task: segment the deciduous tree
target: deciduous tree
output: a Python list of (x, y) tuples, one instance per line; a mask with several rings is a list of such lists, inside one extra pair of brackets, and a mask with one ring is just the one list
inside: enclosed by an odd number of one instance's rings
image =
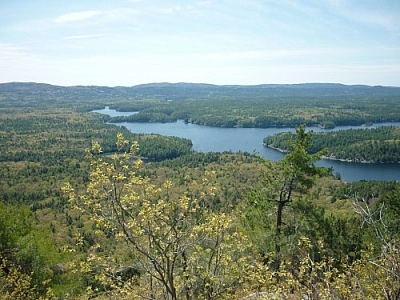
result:
[[(163, 186), (155, 186), (146, 178), (138, 175), (143, 162), (135, 156), (138, 150), (138, 143), (129, 144), (122, 134), (117, 135), (117, 148), (119, 152), (107, 157), (102, 155), (100, 145), (95, 142), (91, 150), (86, 152), (91, 162), (90, 182), (85, 193), (78, 196), (69, 184), (64, 188), (69, 194), (70, 202), (80, 211), (89, 215), (102, 239), (88, 251), (86, 261), (81, 264), (83, 271), (94, 274), (98, 284), (94, 289), (108, 291), (114, 289), (120, 292), (128, 293), (130, 297), (150, 299), (216, 299), (233, 292), (242, 279), (242, 271), (247, 262), (246, 251), (249, 244), (243, 235), (235, 231), (233, 216), (221, 213), (214, 213), (206, 209), (207, 198), (213, 195), (215, 188), (208, 183), (215, 174), (211, 172), (206, 173), (202, 182), (190, 182), (192, 191), (196, 189), (201, 191), (198, 198), (188, 194), (176, 195), (171, 192), (172, 182), (166, 181)], [(129, 265), (134, 275), (129, 281), (121, 275), (121, 267), (127, 267), (127, 261), (121, 266), (122, 252), (129, 252), (130, 261)], [(107, 252), (106, 242), (118, 244), (119, 256), (111, 251)], [(129, 145), (130, 151), (124, 151)], [(100, 250), (108, 254), (103, 256)], [(77, 238), (78, 244), (83, 240)]]

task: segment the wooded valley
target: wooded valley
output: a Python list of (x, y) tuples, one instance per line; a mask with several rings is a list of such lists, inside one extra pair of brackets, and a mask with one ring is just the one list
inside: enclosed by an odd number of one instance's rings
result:
[[(180, 84), (155, 84), (132, 87), (62, 87), (30, 83), (8, 83), (0, 86), (0, 299), (334, 299), (396, 299), (400, 297), (399, 231), (400, 183), (381, 181), (344, 182), (332, 176), (331, 170), (314, 166), (322, 156), (389, 163), (399, 162), (400, 138), (397, 126), (319, 134), (306, 131), (308, 125), (332, 126), (400, 121), (400, 88), (314, 84), (308, 85), (223, 86)], [(280, 162), (272, 162), (250, 153), (196, 153), (189, 139), (156, 135), (136, 134), (107, 122), (133, 121), (138, 122), (172, 122), (178, 119), (210, 126), (241, 127), (296, 126), (296, 133), (267, 137), (263, 142), (289, 151)], [(113, 118), (89, 112), (106, 106), (123, 111), (140, 111), (133, 116)]]

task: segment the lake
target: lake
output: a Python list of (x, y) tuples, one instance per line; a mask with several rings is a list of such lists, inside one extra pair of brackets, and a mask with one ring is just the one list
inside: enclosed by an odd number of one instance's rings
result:
[[(203, 126), (189, 123), (187, 124), (180, 120), (173, 123), (118, 123), (116, 125), (125, 127), (132, 132), (137, 133), (154, 133), (169, 136), (175, 136), (185, 138), (192, 140), (194, 150), (201, 152), (221, 152), (225, 151), (257, 153), (268, 160), (277, 161), (283, 158), (284, 154), (270, 148), (264, 147), (262, 143), (264, 137), (280, 132), (289, 131), (294, 131), (294, 128), (223, 128)], [(317, 163), (318, 166), (333, 167), (333, 174), (339, 173), (344, 181), (374, 180), (400, 180), (400, 164), (372, 164), (350, 163), (338, 161), (322, 160)], [(108, 108), (94, 111), (112, 116), (125, 115), (129, 115), (136, 112), (117, 112)], [(366, 128), (361, 126), (341, 126), (334, 129), (325, 130), (318, 127), (307, 127), (315, 132), (326, 131), (343, 130), (353, 128)], [(372, 128), (387, 125), (391, 125), (400, 127), (400, 123), (384, 123), (380, 124), (376, 124), (368, 128)]]

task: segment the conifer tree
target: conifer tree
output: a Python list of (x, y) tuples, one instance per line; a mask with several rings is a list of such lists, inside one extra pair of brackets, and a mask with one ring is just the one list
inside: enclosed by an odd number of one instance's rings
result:
[[(272, 236), (265, 233), (256, 232), (256, 235), (261, 235), (266, 239), (273, 239), (273, 246), (277, 261), (276, 264), (279, 265), (284, 238), (288, 233), (283, 234), (284, 229), (289, 227), (284, 218), (285, 207), (289, 206), (294, 200), (302, 198), (312, 187), (317, 176), (328, 171), (323, 168), (319, 168), (315, 166), (315, 162), (318, 161), (325, 152), (325, 150), (310, 155), (307, 150), (310, 146), (311, 141), (312, 131), (306, 132), (306, 126), (301, 124), (296, 130), (296, 137), (295, 141), (290, 143), (290, 151), (281, 161), (274, 163), (260, 158), (265, 165), (266, 171), (261, 174), (260, 182), (260, 186), (255, 192), (251, 193), (247, 201), (245, 212), (247, 225), (254, 228), (259, 226), (255, 223), (263, 223), (264, 230), (269, 230), (274, 232)], [(272, 222), (271, 210), (275, 209), (274, 220)], [(261, 243), (268, 244), (268, 242), (258, 241)], [(274, 221), (274, 225), (270, 224)]]

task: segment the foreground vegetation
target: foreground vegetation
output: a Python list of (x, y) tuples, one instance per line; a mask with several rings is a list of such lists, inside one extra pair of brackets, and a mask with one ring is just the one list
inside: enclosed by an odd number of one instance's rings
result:
[[(125, 91), (125, 98), (115, 97), (83, 87), (76, 88), (73, 95), (64, 96), (50, 85), (35, 93), (25, 86), (25, 90), (3, 92), (0, 96), (0, 299), (144, 299), (275, 299), (280, 298), (289, 299), (397, 299), (400, 293), (399, 246), (399, 227), (400, 187), (398, 182), (362, 182), (345, 183), (331, 177), (329, 170), (316, 168), (313, 164), (323, 152), (311, 152), (315, 136), (300, 126), (289, 147), (292, 151), (282, 162), (274, 163), (246, 153), (194, 153), (189, 140), (155, 135), (135, 135), (124, 129), (104, 123), (109, 118), (84, 111), (107, 105), (147, 105), (164, 99), (139, 99)], [(172, 102), (185, 100), (176, 96)], [(235, 106), (226, 104), (227, 111)]]

